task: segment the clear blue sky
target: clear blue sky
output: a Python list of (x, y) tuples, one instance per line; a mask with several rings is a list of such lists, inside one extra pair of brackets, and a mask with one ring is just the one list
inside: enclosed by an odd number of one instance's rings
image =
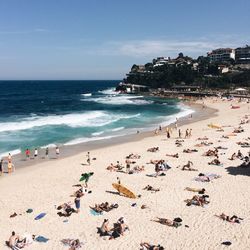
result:
[(250, 0), (244, 0), (122, 0), (0, 0), (0, 79), (122, 79), (133, 63), (144, 64), (159, 56), (174, 56), (179, 52), (195, 57), (217, 47), (233, 47), (242, 46), (250, 43)]

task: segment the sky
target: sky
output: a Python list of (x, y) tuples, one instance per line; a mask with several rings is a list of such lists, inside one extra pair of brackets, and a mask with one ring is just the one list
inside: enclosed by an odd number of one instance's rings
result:
[(210, 50), (221, 47), (239, 47), (250, 43), (250, 0), (244, 0), (114, 0), (0, 0), (0, 80), (59, 80), (123, 79), (133, 64), (144, 64), (159, 56), (165, 56), (176, 57), (180, 51), (195, 58), (199, 55), (205, 55)]

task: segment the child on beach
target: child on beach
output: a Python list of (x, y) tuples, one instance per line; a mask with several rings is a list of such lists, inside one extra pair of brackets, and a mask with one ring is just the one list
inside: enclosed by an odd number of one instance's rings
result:
[(80, 209), (80, 194), (77, 194), (77, 195), (74, 201), (75, 203), (75, 205), (77, 213), (79, 213)]

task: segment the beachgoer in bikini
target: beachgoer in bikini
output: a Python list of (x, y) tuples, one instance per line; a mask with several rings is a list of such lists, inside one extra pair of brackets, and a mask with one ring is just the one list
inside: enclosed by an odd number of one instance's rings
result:
[(141, 249), (139, 250), (164, 250), (164, 247), (163, 247), (159, 245), (155, 246), (157, 245), (152, 245), (146, 242), (142, 242), (144, 243), (140, 243)]

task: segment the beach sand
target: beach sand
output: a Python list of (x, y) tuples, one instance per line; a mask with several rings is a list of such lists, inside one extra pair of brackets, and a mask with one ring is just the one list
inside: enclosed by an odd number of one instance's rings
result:
[[(204, 102), (207, 106), (218, 110), (216, 116), (207, 119), (186, 124), (181, 127), (182, 133), (188, 128), (192, 128), (192, 137), (185, 140), (182, 147), (176, 147), (175, 142), (177, 131), (173, 132), (171, 139), (167, 139), (165, 133), (144, 138), (139, 140), (91, 150), (90, 155), (97, 158), (90, 166), (86, 165), (86, 157), (87, 151), (61, 159), (42, 162), (33, 167), (20, 168), (14, 173), (0, 178), (0, 249), (8, 249), (4, 244), (13, 230), (21, 235), (27, 232), (49, 238), (47, 243), (34, 243), (24, 249), (69, 249), (60, 243), (61, 239), (67, 238), (80, 239), (84, 244), (83, 249), (139, 249), (139, 243), (146, 241), (152, 244), (160, 244), (167, 249), (227, 249), (220, 243), (224, 241), (232, 241), (231, 249), (250, 249), (250, 203), (249, 199), (250, 187), (250, 169), (236, 168), (242, 162), (239, 160), (231, 161), (227, 159), (239, 149), (245, 156), (250, 148), (241, 148), (236, 142), (241, 141), (250, 136), (250, 128), (249, 124), (242, 125), (245, 131), (227, 139), (220, 137), (230, 134), (245, 114), (250, 115), (249, 104), (240, 102), (240, 109), (231, 109), (230, 105), (237, 101), (224, 101), (209, 98)], [(65, 223), (65, 217), (59, 217), (55, 207), (65, 202), (75, 200), (70, 196), (77, 189), (71, 185), (78, 184), (81, 173), (94, 171), (89, 183), (89, 189), (93, 192), (81, 198), (81, 211), (77, 214), (72, 214)], [(97, 229), (105, 218), (109, 219), (111, 225), (123, 216), (130, 229), (120, 238), (113, 240), (102, 238), (97, 234)], [(136, 161), (136, 165), (144, 165), (146, 170), (141, 173), (130, 175), (124, 173), (110, 172), (105, 168), (110, 164), (119, 161), (125, 164), (125, 156), (131, 153), (136, 153), (142, 156)], [(210, 203), (204, 207), (193, 206), (187, 207), (184, 200), (192, 197), (194, 193), (184, 191), (185, 187), (205, 188), (210, 198)], [(111, 186), (119, 176), (122, 183), (136, 194), (141, 194), (141, 198), (133, 200), (106, 191), (115, 191)], [(165, 159), (172, 168), (166, 172), (166, 176), (154, 178), (145, 175), (154, 173), (154, 165), (146, 164), (151, 159)], [(106, 201), (120, 204), (117, 209), (99, 216), (95, 216), (90, 213), (89, 206)], [(213, 158), (201, 156), (204, 152), (217, 146), (227, 147), (227, 150), (219, 150), (219, 157), (224, 166), (213, 166), (208, 164)], [(152, 221), (157, 217), (172, 219), (180, 216), (183, 220), (182, 226), (178, 228), (168, 227)], [(198, 152), (189, 154), (182, 153), (183, 149), (192, 148), (198, 143), (197, 138), (206, 136), (210, 137), (208, 141), (214, 144), (210, 146), (197, 148)], [(193, 180), (199, 172), (220, 174), (222, 177), (207, 183), (197, 182)], [(223, 213), (245, 218), (239, 225), (223, 221), (213, 215)], [(177, 166), (186, 164), (189, 159), (200, 172), (181, 171)], [(224, 132), (218, 132), (214, 129), (208, 128), (209, 123), (219, 124), (223, 126)], [(156, 188), (160, 188), (160, 192), (152, 193), (142, 189), (148, 184)], [(146, 152), (148, 148), (159, 146), (160, 151), (155, 153)], [(34, 217), (42, 212), (48, 213), (40, 220), (35, 221)], [(179, 159), (165, 156), (166, 153), (170, 154), (179, 152)], [(34, 211), (30, 215), (24, 212), (31, 207)], [(15, 212), (19, 215), (14, 218), (8, 217)], [(148, 209), (141, 209), (142, 204), (148, 205)], [(133, 202), (138, 205), (132, 207)]]

